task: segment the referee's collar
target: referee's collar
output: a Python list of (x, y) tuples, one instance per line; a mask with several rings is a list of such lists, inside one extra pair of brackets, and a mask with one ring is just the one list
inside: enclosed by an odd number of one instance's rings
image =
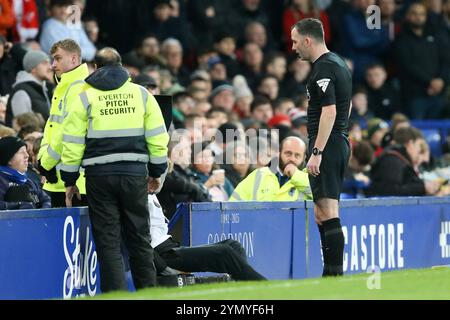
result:
[(329, 49), (328, 51), (319, 56), (313, 63), (312, 61), (313, 64), (319, 60), (320, 59), (327, 54), (331, 52)]

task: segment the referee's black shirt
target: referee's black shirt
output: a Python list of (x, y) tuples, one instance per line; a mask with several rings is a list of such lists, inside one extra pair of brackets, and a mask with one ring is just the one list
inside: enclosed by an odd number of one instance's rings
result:
[(352, 94), (352, 80), (351, 73), (343, 59), (333, 52), (328, 52), (319, 57), (313, 64), (310, 76), (307, 83), (307, 88), (309, 101), (308, 112), (308, 134), (310, 139), (314, 139), (318, 134), (320, 118), (323, 106), (336, 104), (336, 119), (331, 134), (342, 134), (348, 137), (348, 118), (350, 105)]

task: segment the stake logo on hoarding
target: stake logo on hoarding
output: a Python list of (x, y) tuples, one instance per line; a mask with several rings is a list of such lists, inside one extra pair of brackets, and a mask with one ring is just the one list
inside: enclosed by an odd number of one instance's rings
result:
[[(96, 276), (97, 258), (96, 250), (93, 250), (93, 241), (89, 239), (90, 232), (89, 227), (86, 227), (86, 236), (84, 244), (85, 249), (84, 254), (81, 251), (81, 245), (79, 239), (80, 228), (75, 228), (74, 219), (69, 215), (64, 222), (63, 239), (64, 253), (68, 267), (64, 273), (63, 290), (63, 299), (71, 298), (74, 293), (74, 289), (77, 289), (74, 296), (85, 296), (80, 291), (85, 288), (90, 297), (91, 296), (95, 295), (97, 290)], [(69, 245), (74, 250), (70, 253)], [(68, 232), (70, 228), (70, 233)]]
[(441, 223), (441, 231), (440, 235), (439, 242), (441, 249), (441, 257), (444, 258), (450, 258), (450, 242), (448, 241), (450, 233), (450, 221), (444, 221), (442, 222)]

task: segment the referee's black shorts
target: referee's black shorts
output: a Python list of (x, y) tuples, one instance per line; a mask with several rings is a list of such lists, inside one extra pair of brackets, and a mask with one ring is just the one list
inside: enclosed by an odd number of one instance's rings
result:
[[(322, 198), (327, 198), (339, 200), (340, 195), (342, 188), (344, 173), (349, 161), (350, 153), (350, 146), (348, 138), (342, 135), (332, 133), (329, 138), (322, 155), (322, 160), (320, 166), (320, 174), (316, 177), (309, 175), (309, 181), (313, 196), (313, 200), (316, 201)], [(308, 154), (311, 156), (315, 141), (315, 136), (309, 141)]]

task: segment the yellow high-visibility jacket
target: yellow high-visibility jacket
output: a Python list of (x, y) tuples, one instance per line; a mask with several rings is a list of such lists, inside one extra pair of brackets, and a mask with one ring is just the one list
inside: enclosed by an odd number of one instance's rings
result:
[(155, 98), (145, 88), (131, 82), (125, 69), (118, 67), (104, 67), (85, 80), (90, 87), (78, 95), (78, 99), (71, 105), (71, 112), (64, 123), (63, 136), (63, 149), (61, 161), (61, 169), (65, 183), (73, 180), (74, 174), (78, 173), (80, 166), (85, 168), (86, 176), (117, 174), (142, 174), (143, 170), (151, 176), (158, 177), (167, 169), (167, 157), (169, 137), (160, 108)]
[[(56, 166), (58, 179), (58, 182), (54, 184), (47, 182), (44, 184), (43, 189), (52, 192), (65, 192), (64, 184), (60, 176), (60, 169), (59, 165), (62, 152), (62, 125), (67, 116), (71, 112), (70, 107), (72, 99), (78, 98), (78, 94), (83, 91), (86, 85), (84, 80), (89, 74), (87, 65), (85, 63), (72, 70), (63, 74), (55, 89), (52, 100), (49, 118), (46, 123), (40, 149), (38, 155), (41, 164), (44, 169), (49, 170)], [(77, 181), (77, 185), (81, 194), (86, 194), (84, 173), (82, 173)]]
[(242, 181), (238, 185), (235, 189), (230, 198), (230, 201), (287, 201), (308, 200), (312, 200), (312, 196), (307, 173), (298, 169), (290, 179), (281, 187), (276, 174), (268, 167), (264, 167), (255, 170)]

